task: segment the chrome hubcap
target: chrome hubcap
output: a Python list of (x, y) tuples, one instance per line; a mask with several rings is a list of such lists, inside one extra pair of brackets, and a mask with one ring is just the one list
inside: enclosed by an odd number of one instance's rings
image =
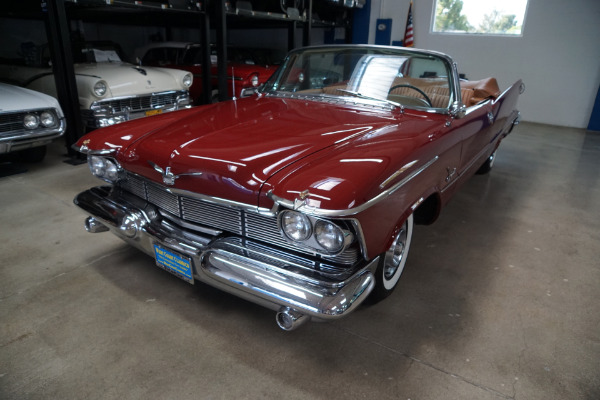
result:
[(396, 272), (403, 259), (405, 252), (407, 237), (407, 225), (406, 221), (402, 228), (398, 234), (392, 246), (388, 251), (386, 255), (386, 260), (384, 270), (384, 279), (391, 279)]

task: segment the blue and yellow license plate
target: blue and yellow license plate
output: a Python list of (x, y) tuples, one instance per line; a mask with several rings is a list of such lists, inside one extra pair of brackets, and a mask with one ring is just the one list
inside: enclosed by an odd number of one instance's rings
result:
[(154, 244), (154, 248), (156, 263), (159, 267), (192, 284), (194, 283), (191, 258), (156, 244)]

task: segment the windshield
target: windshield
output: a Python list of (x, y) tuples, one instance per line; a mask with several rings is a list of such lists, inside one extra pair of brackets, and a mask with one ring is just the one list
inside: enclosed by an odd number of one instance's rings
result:
[(308, 48), (291, 53), (278, 71), (265, 86), (263, 93), (275, 95), (280, 94), (288, 96), (298, 94), (304, 98), (314, 96), (315, 100), (325, 97), (353, 97), (352, 101), (371, 101), (390, 102), (408, 107), (446, 110), (455, 100), (449, 60), (440, 55), (400, 48), (386, 48), (351, 46), (333, 47)]
[(77, 43), (73, 45), (73, 57), (75, 63), (92, 63), (115, 62), (121, 62), (122, 60), (119, 55), (120, 49), (116, 44), (109, 42), (89, 42), (87, 43)]

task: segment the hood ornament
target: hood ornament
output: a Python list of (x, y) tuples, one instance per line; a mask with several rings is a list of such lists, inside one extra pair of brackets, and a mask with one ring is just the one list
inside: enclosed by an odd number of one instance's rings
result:
[(302, 191), (304, 192), (299, 193), (299, 197), (295, 199), (294, 200), (294, 210), (298, 210), (298, 209), (307, 205), (308, 199), (311, 193), (307, 190)]
[(156, 164), (151, 161), (147, 161), (155, 170), (161, 174), (163, 183), (169, 186), (173, 186), (176, 180), (182, 176), (199, 176), (203, 174), (202, 172), (198, 172), (184, 173), (176, 175), (171, 172), (171, 167), (168, 167), (164, 170)]

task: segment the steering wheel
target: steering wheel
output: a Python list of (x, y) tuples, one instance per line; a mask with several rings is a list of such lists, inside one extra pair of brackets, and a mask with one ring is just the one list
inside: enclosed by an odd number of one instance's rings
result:
[(428, 103), (429, 107), (433, 107), (431, 99), (429, 98), (425, 92), (417, 87), (414, 86), (409, 84), (398, 84), (400, 85), (395, 85), (389, 89), (388, 94), (390, 94), (394, 89), (399, 88), (405, 87), (406, 88), (412, 89), (418, 92), (423, 96), (425, 101)]

